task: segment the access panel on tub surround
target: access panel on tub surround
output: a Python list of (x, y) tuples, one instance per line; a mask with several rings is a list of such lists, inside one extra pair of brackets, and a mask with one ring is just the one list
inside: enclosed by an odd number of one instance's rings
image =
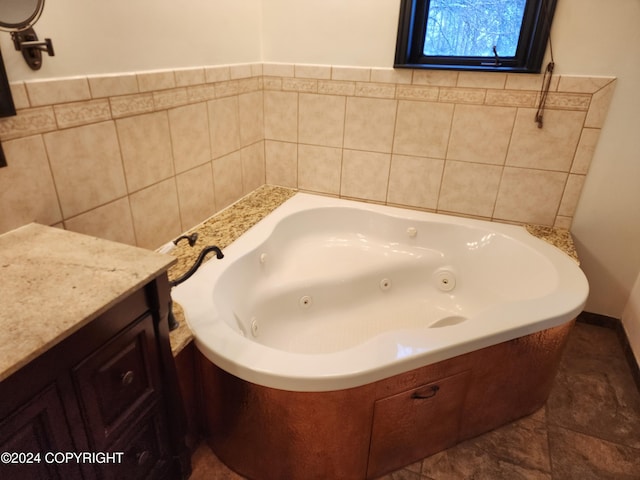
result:
[(154, 249), (262, 184), (268, 183), (350, 198), (506, 222), (538, 224), (569, 228), (615, 86), (614, 77), (553, 76), (542, 130), (534, 121), (543, 75), (535, 75), (258, 63), (23, 82), (11, 84), (18, 115), (0, 120), (0, 135), (9, 166), (0, 170), (0, 232), (34, 221)]

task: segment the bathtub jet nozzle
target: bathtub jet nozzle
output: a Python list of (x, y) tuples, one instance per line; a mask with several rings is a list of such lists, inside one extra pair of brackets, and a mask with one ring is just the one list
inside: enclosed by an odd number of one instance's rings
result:
[[(204, 262), (205, 257), (212, 252), (216, 252), (216, 259), (222, 259), (224, 256), (220, 248), (216, 246), (207, 246), (203, 248), (198, 257), (190, 269), (185, 274), (178, 278), (169, 282), (171, 287), (176, 286), (185, 281), (193, 275)], [(170, 331), (175, 330), (179, 325), (173, 314), (173, 301), (170, 299), (169, 306), (169, 313), (168, 318)]]

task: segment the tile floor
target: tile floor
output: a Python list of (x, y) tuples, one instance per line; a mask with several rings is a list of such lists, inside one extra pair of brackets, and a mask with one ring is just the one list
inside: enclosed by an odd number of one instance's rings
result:
[[(457, 480), (461, 479), (488, 480), (573, 480), (615, 480), (640, 479), (640, 393), (634, 382), (615, 330), (577, 322), (565, 352), (555, 386), (545, 407), (530, 416), (436, 454), (385, 476), (379, 480)], [(224, 466), (204, 443), (194, 454), (192, 480), (244, 480)]]

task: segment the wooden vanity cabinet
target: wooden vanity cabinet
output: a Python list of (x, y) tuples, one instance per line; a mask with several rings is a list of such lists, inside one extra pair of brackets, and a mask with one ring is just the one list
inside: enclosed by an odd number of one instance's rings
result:
[[(0, 478), (173, 479), (187, 478), (190, 473), (189, 454), (184, 443), (185, 418), (169, 343), (167, 318), (169, 294), (168, 280), (165, 273), (141, 289), (134, 292), (104, 313), (0, 383), (0, 452), (40, 453), (39, 463), (25, 464), (0, 463)], [(100, 463), (71, 461), (54, 463), (48, 452), (122, 452), (121, 462)]]
[[(3, 419), (0, 425), (0, 452), (31, 453), (53, 451), (75, 451), (75, 445), (72, 432), (65, 417), (64, 401), (57, 383), (53, 382), (44, 387), (24, 403), (20, 402), (16, 411), (6, 417), (5, 412), (6, 398), (2, 399), (2, 413)], [(42, 460), (24, 459), (28, 461), (33, 460), (33, 463), (10, 463), (0, 462), (0, 478), (13, 479), (31, 478), (44, 479), (63, 479), (82, 478), (79, 464), (57, 463), (47, 463)], [(3, 396), (9, 394), (3, 387)]]

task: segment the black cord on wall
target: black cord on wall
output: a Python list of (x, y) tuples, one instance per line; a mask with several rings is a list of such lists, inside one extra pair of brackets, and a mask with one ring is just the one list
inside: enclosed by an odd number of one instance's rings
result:
[(550, 60), (545, 70), (542, 82), (538, 103), (537, 111), (535, 116), (535, 120), (539, 128), (543, 128), (543, 120), (544, 112), (548, 95), (550, 89), (551, 81), (555, 66), (551, 36), (551, 27), (549, 20), (547, 1), (543, 0), (542, 5), (542, 15), (544, 16), (545, 28), (549, 29), (548, 40), (550, 55)]

